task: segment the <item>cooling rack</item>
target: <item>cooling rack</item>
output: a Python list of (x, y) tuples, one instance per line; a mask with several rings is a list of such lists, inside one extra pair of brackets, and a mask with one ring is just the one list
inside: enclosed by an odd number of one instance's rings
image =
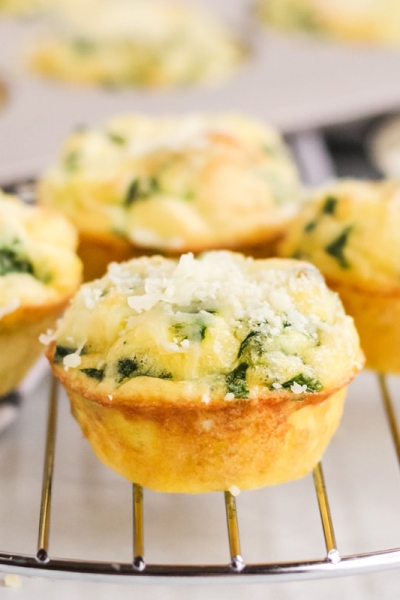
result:
[[(242, 549), (243, 531), (241, 527), (240, 502), (229, 492), (214, 494), (223, 498), (225, 517), (225, 561), (214, 562), (205, 556), (205, 560), (182, 564), (168, 555), (169, 563), (146, 560), (145, 542), (148, 523), (145, 517), (147, 490), (133, 484), (128, 509), (131, 544), (130, 561), (85, 559), (85, 557), (71, 558), (49, 551), (55, 539), (51, 525), (57, 511), (53, 499), (57, 484), (55, 456), (59, 446), (69, 442), (68, 436), (62, 436), (66, 424), (64, 418), (59, 424), (60, 386), (49, 374), (49, 386), (47, 416), (43, 413), (44, 455), (41, 493), (36, 517), (37, 543), (29, 555), (24, 546), (16, 552), (4, 550), (0, 535), (0, 573), (43, 577), (51, 579), (121, 583), (265, 583), (319, 579), (376, 572), (400, 567), (400, 531), (393, 546), (376, 544), (364, 552), (349, 552), (337, 543), (335, 521), (332, 517), (330, 498), (337, 493), (331, 481), (325, 482), (323, 464), (318, 464), (311, 475), (315, 498), (316, 521), (324, 545), (323, 552), (314, 554), (305, 549), (300, 558), (293, 560), (258, 560), (251, 556), (249, 561)], [(356, 393), (358, 397), (374, 385), (385, 430), (390, 432), (389, 451), (397, 472), (400, 459), (399, 413), (396, 415), (396, 397), (399, 391), (399, 380), (392, 386), (392, 379), (380, 374), (364, 373), (358, 379), (368, 378)], [(321, 152), (321, 138), (311, 132), (295, 139), (296, 145), (290, 140), (294, 153), (303, 158), (301, 166), (308, 180), (325, 177), (332, 167), (328, 156)], [(35, 182), (27, 180), (3, 186), (6, 192), (16, 193), (29, 203), (35, 200)], [(368, 521), (364, 527), (372, 529), (377, 525)], [(0, 437), (0, 466), (2, 458), (2, 450)], [(0, 480), (0, 507), (2, 489)], [(321, 165), (321, 157), (327, 159)], [(265, 538), (265, 547), (270, 543)]]
[[(50, 544), (54, 463), (58, 426), (59, 384), (52, 378), (49, 392), (45, 450), (40, 510), (38, 516), (38, 534), (36, 554), (30, 554), (0, 551), (0, 573), (66, 579), (82, 579), (94, 581), (163, 583), (167, 581), (194, 582), (242, 582), (251, 583), (301, 580), (343, 576), (400, 567), (400, 547), (358, 554), (342, 554), (336, 540), (328, 495), (322, 465), (318, 464), (313, 473), (313, 480), (326, 552), (322, 557), (288, 562), (247, 562), (241, 551), (241, 541), (239, 532), (240, 516), (235, 497), (229, 492), (223, 493), (226, 518), (226, 550), (227, 560), (225, 564), (154, 564), (145, 562), (145, 545), (144, 494), (140, 486), (134, 484), (132, 488), (132, 558), (131, 562), (98, 561), (54, 557), (49, 551)], [(398, 461), (400, 461), (400, 436), (394, 401), (386, 377), (382, 375), (377, 375), (381, 399)]]

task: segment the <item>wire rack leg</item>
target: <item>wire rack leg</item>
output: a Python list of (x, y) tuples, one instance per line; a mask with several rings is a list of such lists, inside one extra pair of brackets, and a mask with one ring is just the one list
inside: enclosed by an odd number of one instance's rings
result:
[(337, 546), (333, 526), (327, 493), (323, 473), (321, 464), (319, 462), (313, 472), (314, 483), (316, 491), (319, 508), (324, 535), (327, 554), (327, 559), (331, 562), (335, 563), (340, 561), (340, 555)]
[(224, 492), (225, 502), (230, 549), (231, 561), (230, 566), (233, 571), (238, 572), (242, 571), (245, 567), (245, 564), (241, 555), (240, 544), (239, 530), (237, 518), (237, 513), (235, 497), (228, 491)]
[(378, 374), (378, 381), (380, 386), (383, 403), (390, 429), (392, 437), (395, 447), (399, 464), (400, 464), (400, 436), (399, 429), (396, 417), (392, 399), (388, 388), (386, 376), (382, 374)]
[(39, 526), (37, 553), (37, 559), (41, 562), (46, 562), (49, 560), (48, 555), (50, 526), (51, 504), (52, 486), (54, 467), (55, 448), (58, 405), (57, 382), (55, 378), (52, 378), (48, 414), (46, 444), (43, 474), (41, 502)]
[(143, 490), (141, 486), (133, 483), (133, 520), (134, 526), (133, 530), (134, 552), (133, 566), (136, 570), (141, 571), (145, 570), (146, 565), (144, 557), (144, 538), (143, 515)]

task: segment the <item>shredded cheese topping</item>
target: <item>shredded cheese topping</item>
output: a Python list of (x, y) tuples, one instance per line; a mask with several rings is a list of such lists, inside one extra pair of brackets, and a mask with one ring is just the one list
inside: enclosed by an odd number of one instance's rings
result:
[(106, 383), (114, 388), (127, 384), (140, 386), (149, 377), (160, 385), (168, 385), (180, 381), (192, 382), (199, 386), (199, 400), (207, 405), (217, 394), (227, 402), (240, 398), (250, 398), (264, 388), (270, 393), (289, 393), (301, 398), (304, 394), (317, 392), (344, 379), (363, 362), (352, 319), (346, 316), (337, 295), (328, 290), (319, 272), (310, 264), (278, 259), (256, 260), (225, 251), (207, 253), (196, 259), (190, 252), (176, 261), (157, 256), (111, 265), (106, 276), (82, 287), (59, 324), (56, 334), (55, 362), (62, 360), (65, 369), (76, 368), (99, 385)]

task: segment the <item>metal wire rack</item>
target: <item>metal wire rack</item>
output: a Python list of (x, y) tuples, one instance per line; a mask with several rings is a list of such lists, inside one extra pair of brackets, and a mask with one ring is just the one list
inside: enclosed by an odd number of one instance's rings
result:
[[(246, 556), (242, 554), (241, 536), (239, 531), (240, 517), (235, 497), (228, 491), (223, 494), (225, 507), (227, 531), (226, 544), (226, 563), (204, 564), (163, 564), (146, 562), (144, 509), (146, 493), (139, 485), (132, 485), (132, 505), (130, 509), (132, 517), (132, 558), (130, 562), (88, 560), (55, 557), (50, 553), (52, 502), (54, 478), (54, 464), (58, 426), (59, 384), (52, 379), (49, 393), (45, 451), (36, 554), (29, 554), (0, 551), (0, 573), (64, 579), (121, 583), (205, 583), (266, 583), (325, 578), (360, 574), (400, 568), (400, 546), (371, 552), (342, 554), (336, 540), (335, 531), (322, 465), (318, 464), (313, 472), (313, 485), (318, 505), (321, 530), (325, 543), (325, 554), (316, 558), (275, 562), (258, 562), (246, 561)], [(307, 132), (288, 141), (300, 164), (304, 179), (314, 184), (334, 173), (331, 158), (322, 144), (322, 138), (314, 132)], [(386, 376), (377, 374), (377, 379), (380, 399), (391, 435), (398, 463), (400, 464), (400, 436), (399, 423), (390, 387)], [(18, 194), (28, 203), (34, 201), (35, 191), (34, 181), (28, 180), (2, 187), (7, 191)]]
[[(208, 580), (214, 582), (239, 581), (249, 583), (323, 578), (362, 573), (400, 567), (400, 547), (361, 554), (341, 555), (336, 541), (322, 465), (318, 464), (312, 473), (325, 543), (326, 555), (320, 558), (291, 562), (247, 564), (241, 552), (238, 511), (235, 498), (228, 490), (224, 495), (227, 529), (227, 559), (229, 550), (229, 559), (226, 564), (193, 564), (189, 565), (147, 564), (145, 557), (145, 543), (143, 509), (144, 504), (142, 487), (133, 484), (132, 495), (133, 546), (131, 563), (63, 559), (51, 556), (49, 551), (54, 463), (57, 436), (58, 384), (53, 378), (50, 390), (41, 501), (36, 555), (18, 554), (0, 551), (0, 573), (27, 575), (37, 575), (54, 578), (120, 582), (163, 582), (172, 580), (187, 581)], [(400, 462), (400, 435), (393, 402), (385, 376), (377, 375), (382, 400), (398, 459)]]

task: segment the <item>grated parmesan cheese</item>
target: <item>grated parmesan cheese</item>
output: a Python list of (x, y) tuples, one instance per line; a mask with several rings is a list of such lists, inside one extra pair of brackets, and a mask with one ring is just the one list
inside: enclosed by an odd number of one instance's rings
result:
[(79, 354), (77, 353), (73, 353), (68, 355), (63, 358), (63, 363), (66, 370), (68, 370), (68, 368), (74, 368), (78, 367), (81, 363), (81, 358)]
[(81, 357), (80, 355), (84, 346), (86, 342), (86, 340), (79, 345), (79, 346), (75, 352), (68, 355), (63, 358), (63, 362), (64, 368), (67, 372), (69, 368), (75, 368), (81, 365)]
[(174, 342), (167, 342), (163, 344), (163, 348), (164, 348), (168, 351), (174, 353), (181, 353), (185, 352), (187, 348), (181, 346), (181, 345)]
[(290, 387), (291, 391), (295, 394), (302, 394), (306, 392), (307, 390), (307, 384), (301, 385), (296, 382), (294, 382)]
[(56, 339), (55, 331), (51, 330), (53, 329), (48, 329), (46, 332), (39, 335), (39, 341), (46, 346)]
[(94, 309), (94, 308), (98, 302), (102, 295), (102, 290), (97, 288), (92, 288), (88, 286), (83, 289), (83, 291), (85, 306), (90, 310)]

